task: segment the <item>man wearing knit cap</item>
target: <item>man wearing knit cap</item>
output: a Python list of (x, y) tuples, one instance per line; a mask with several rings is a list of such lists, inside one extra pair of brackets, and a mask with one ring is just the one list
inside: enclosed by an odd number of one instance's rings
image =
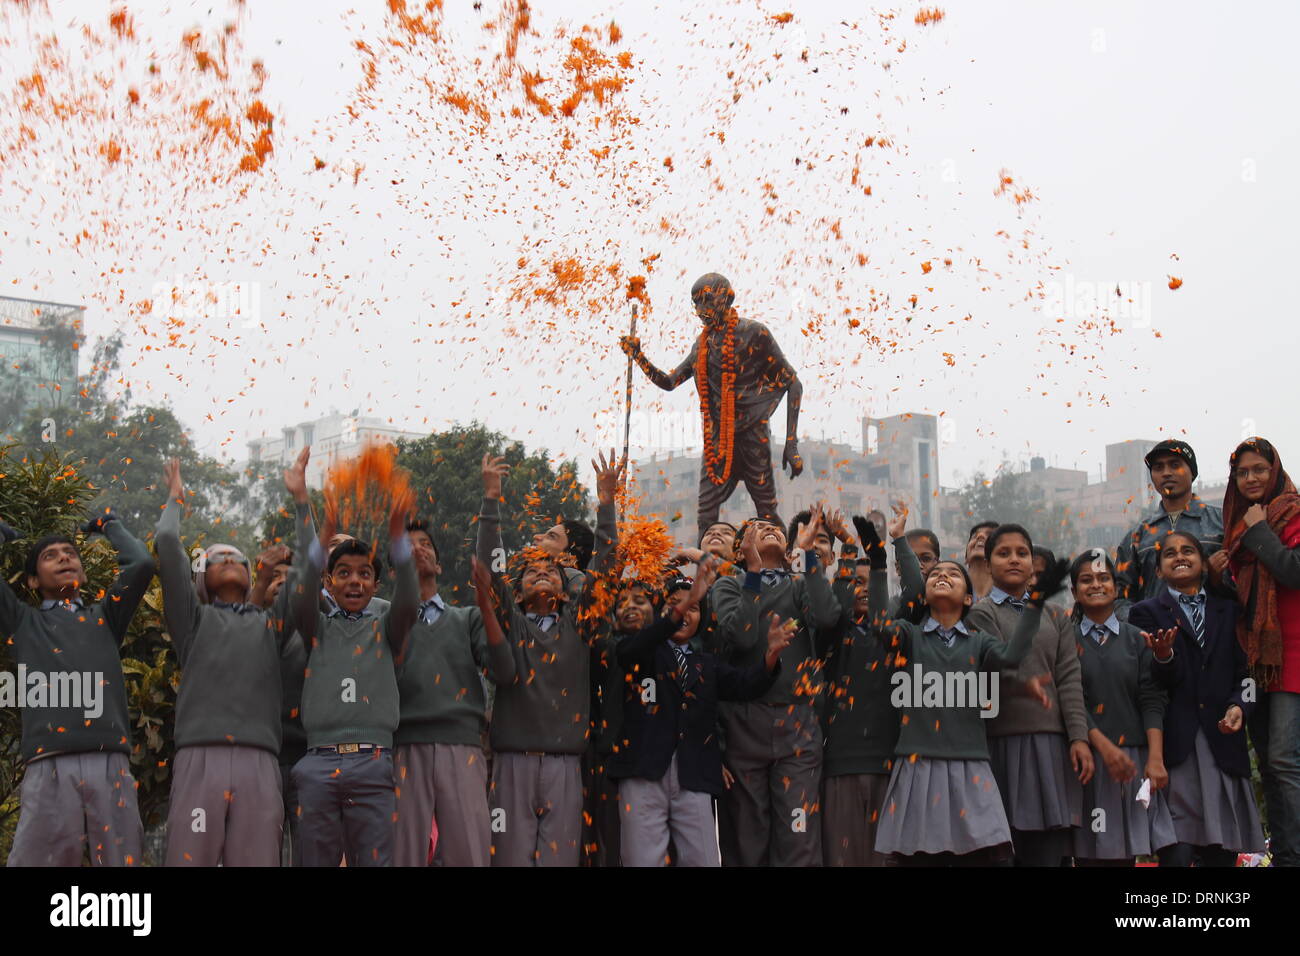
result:
[[(787, 424), (782, 466), (789, 468), (792, 479), (800, 475), (804, 466), (797, 447), (797, 426), (803, 386), (766, 326), (738, 317), (732, 307), (736, 294), (727, 278), (711, 272), (696, 280), (690, 295), (704, 328), (686, 358), (671, 373), (658, 369), (643, 355), (638, 338), (625, 336), (619, 344), (658, 388), (671, 391), (692, 378), (701, 396), (706, 447), (700, 478), (697, 533), (703, 534), (717, 520), (721, 507), (743, 481), (759, 518), (780, 525), (772, 472), (769, 420), (783, 397), (787, 397)], [(704, 372), (701, 376), (699, 348), (706, 348)]]
[(1155, 596), (1160, 586), (1156, 573), (1160, 544), (1167, 535), (1175, 531), (1192, 533), (1202, 544), (1209, 555), (1223, 548), (1223, 520), (1221, 508), (1205, 503), (1192, 492), (1192, 484), (1198, 473), (1196, 457), (1190, 445), (1180, 440), (1164, 440), (1154, 446), (1144, 459), (1149, 471), (1151, 483), (1160, 495), (1159, 505), (1132, 529), (1119, 544), (1117, 558), (1117, 585), (1119, 597), (1134, 603)]

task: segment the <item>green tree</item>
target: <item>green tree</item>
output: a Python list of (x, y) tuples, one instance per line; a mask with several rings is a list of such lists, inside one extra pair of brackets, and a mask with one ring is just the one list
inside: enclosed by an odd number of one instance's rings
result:
[(445, 599), (458, 602), (469, 593), (467, 587), (482, 496), (481, 461), (485, 453), (504, 457), (511, 469), (504, 482), (501, 508), (503, 545), (512, 552), (532, 541), (532, 535), (566, 518), (593, 521), (587, 490), (578, 480), (576, 460), (553, 461), (546, 448), (529, 453), (521, 444), (476, 422), (413, 441), (399, 440), (398, 464), (411, 472), (418, 516), (429, 522), (443, 567), (441, 591)]
[[(42, 310), (37, 319), (40, 353), (17, 356), (0, 356), (5, 368), (5, 375), (0, 381), (0, 431), (5, 433), (0, 440), (10, 440), (17, 437), (11, 430), (19, 428), (28, 418), (44, 419), (50, 417), (58, 418), (63, 410), (75, 404), (77, 397), (74, 390), (64, 390), (61, 383), (75, 380), (79, 351), (85, 338), (79, 321), (68, 321), (62, 311)], [(32, 389), (32, 382), (39, 382), (43, 387)]]
[(135, 406), (129, 390), (115, 397), (111, 386), (121, 377), (120, 358), (122, 343), (120, 333), (97, 343), (90, 372), (82, 377), (80, 393), (55, 416), (54, 442), (44, 441), (43, 412), (32, 410), (20, 433), (26, 447), (33, 449), (52, 446), (62, 455), (76, 462), (78, 474), (97, 492), (87, 506), (93, 510), (110, 507), (137, 533), (150, 530), (157, 520), (165, 494), (159, 483), (164, 463), (175, 456), (181, 460), (191, 510), (185, 527), (200, 530), (206, 538), (231, 542), (246, 550), (254, 545), (250, 528), (226, 518), (236, 512), (250, 493), (235, 471), (221, 462), (197, 453), (185, 428), (171, 409), (160, 405)]
[(1077, 534), (1069, 517), (1068, 507), (1049, 505), (1042, 489), (1033, 487), (1013, 471), (1010, 462), (1003, 462), (990, 478), (984, 472), (976, 472), (958, 493), (971, 524), (983, 520), (994, 520), (1004, 523), (1019, 523), (1029, 530), (1035, 544), (1051, 549), (1058, 557), (1069, 557), (1077, 549)]
[[(21, 599), (36, 599), (26, 586), (23, 566), (29, 545), (46, 534), (66, 534), (76, 539), (88, 580), (86, 592), (90, 596), (110, 585), (117, 571), (112, 549), (103, 537), (84, 538), (75, 531), (86, 519), (97, 491), (68, 457), (47, 446), (38, 456), (11, 445), (0, 448), (0, 515), (25, 537), (0, 549), (0, 574)], [(146, 829), (157, 828), (165, 819), (174, 744), (174, 710), (179, 674), (163, 620), (160, 586), (155, 578), (144, 597), (121, 648), (132, 734), (131, 768), (138, 786), (138, 801)], [(0, 826), (0, 856), (7, 858), (17, 818), (19, 788), (24, 770), (20, 755), (21, 720), (17, 708), (0, 710)], [(12, 673), (15, 667), (6, 642), (0, 642), (0, 668)], [(146, 538), (146, 530), (128, 522), (127, 527), (138, 536)]]
[[(485, 452), (504, 457), (512, 468), (505, 482), (501, 507), (503, 544), (511, 552), (530, 542), (533, 535), (567, 517), (592, 521), (587, 489), (578, 481), (576, 460), (554, 463), (545, 449), (528, 453), (522, 444), (475, 422), (416, 440), (398, 440), (398, 465), (408, 470), (416, 497), (415, 514), (429, 523), (443, 570), (440, 590), (445, 600), (457, 603), (467, 602), (470, 567), (482, 497), (481, 461)], [(264, 514), (260, 524), (261, 540), (295, 545), (293, 504), (283, 490), (280, 476), (267, 474), (263, 480), (266, 488), (278, 487), (279, 502)], [(338, 529), (375, 544), (383, 544), (385, 519), (369, 526)], [(319, 525), (323, 512), (323, 494), (311, 491), (312, 511)], [(393, 585), (387, 573), (378, 593), (387, 597)]]

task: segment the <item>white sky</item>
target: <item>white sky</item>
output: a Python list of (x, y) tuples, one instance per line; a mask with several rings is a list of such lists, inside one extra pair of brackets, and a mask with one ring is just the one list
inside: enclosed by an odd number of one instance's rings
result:
[[(269, 76), (262, 98), (277, 116), (277, 147), (267, 171), (244, 195), (210, 210), (173, 199), (202, 168), (69, 172), (55, 148), (0, 175), (0, 287), (8, 294), (87, 303), (90, 334), (137, 321), (124, 307), (197, 268), (213, 283), (257, 283), (262, 328), (210, 320), (202, 330), (227, 340), (159, 350), (157, 338), (133, 336), (131, 381), (138, 397), (170, 400), (207, 452), (234, 460), (249, 437), (352, 406), (419, 430), (477, 418), (513, 436), (587, 461), (596, 445), (622, 442), (621, 410), (609, 401), (626, 371), (615, 343), (625, 306), (559, 317), (509, 303), (506, 286), (524, 237), (599, 256), (602, 236), (629, 274), (648, 251), (662, 255), (648, 284), (656, 309), (641, 331), (647, 352), (665, 368), (679, 361), (695, 328), (686, 291), (697, 273), (718, 269), (734, 281), (742, 314), (766, 322), (802, 374), (805, 435), (856, 439), (862, 413), (944, 412), (951, 441), (940, 449), (942, 483), (1033, 453), (1096, 474), (1107, 442), (1179, 433), (1196, 447), (1206, 479), (1225, 475), (1227, 454), (1243, 435), (1265, 434), (1287, 455), (1300, 446), (1290, 356), (1300, 136), (1294, 118), (1300, 4), (1263, 2), (1231, 11), (1205, 3), (946, 3), (943, 22), (925, 29), (911, 23), (918, 5), (899, 6), (888, 51), (866, 6), (724, 4), (705, 20), (697, 3), (613, 5), (537, 1), (525, 58), (545, 56), (556, 25), (618, 22), (638, 64), (623, 103), (644, 121), (627, 153), (642, 162), (617, 173), (653, 199), (635, 212), (604, 198), (609, 166), (561, 170), (567, 188), (524, 171), (504, 180), (521, 153), (553, 147), (558, 126), (537, 120), (475, 140), (456, 128), (454, 110), (389, 89), (368, 130), (340, 119), (361, 71), (352, 41), (381, 35), (382, 2), (348, 16), (341, 5), (284, 1), (251, 6), (243, 31), (250, 55), (264, 58)], [(1061, 328), (1024, 298), (1038, 282), (1075, 289), (1073, 305), (1094, 288), (1136, 290), (1144, 313), (1118, 317), (1122, 332), (1100, 341), (1083, 337), (1072, 361), (1041, 329)], [(895, 353), (882, 354), (838, 322), (841, 306), (864, 304), (872, 287), (890, 295), (896, 327), (911, 292), (922, 304)], [(653, 412), (646, 435), (669, 444), (698, 413), (690, 386), (660, 400), (638, 374), (637, 408)], [(24, 30), (57, 28), (70, 44), (82, 21), (102, 25), (106, 4), (53, 4), (53, 18), (9, 19), (10, 51), (23, 46)], [(222, 21), (207, 3), (133, 4), (137, 25), (174, 38), (187, 25)], [(848, 195), (845, 159), (870, 129), (889, 135), (898, 149), (864, 153), (873, 196)], [(708, 138), (738, 62), (747, 80), (769, 71), (726, 117), (726, 147)], [(114, 247), (73, 252), (65, 237), (100, 217), (121, 218)], [(471, 49), (478, 15), (452, 0), (453, 51)], [(1038, 198), (1021, 210), (992, 191), (1005, 167)], [(763, 215), (762, 182), (774, 182), (784, 226)], [(852, 243), (870, 255), (869, 266), (841, 271)], [(729, 187), (718, 193), (698, 161), (707, 154)], [(828, 322), (810, 338), (799, 329), (820, 310)], [(650, 228), (663, 215), (680, 230), (671, 238)], [(733, 36), (752, 45), (750, 60), (725, 45)], [(763, 20), (786, 9), (796, 18), (782, 27)], [(826, 224), (839, 219), (845, 242), (833, 242)], [(13, 175), (28, 176), (29, 196), (12, 189)], [(792, 163), (816, 158), (816, 179)], [(139, 226), (170, 213), (172, 228)], [(0, 71), (8, 89), (18, 61)], [(976, 273), (975, 256), (999, 276)], [(309, 175), (315, 155), (330, 167)], [(354, 187), (351, 162), (366, 165)]]

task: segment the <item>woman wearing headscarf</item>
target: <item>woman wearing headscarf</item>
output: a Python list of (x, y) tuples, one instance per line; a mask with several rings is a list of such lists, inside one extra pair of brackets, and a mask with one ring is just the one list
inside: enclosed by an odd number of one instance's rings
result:
[(1300, 495), (1284, 469), (1277, 450), (1266, 439), (1255, 437), (1242, 442), (1230, 457), (1230, 479), (1224, 502), (1226, 558), (1211, 563), (1230, 568), (1244, 612), (1238, 617), (1238, 635), (1261, 700), (1250, 729), (1263, 775), (1274, 865), (1300, 865)]

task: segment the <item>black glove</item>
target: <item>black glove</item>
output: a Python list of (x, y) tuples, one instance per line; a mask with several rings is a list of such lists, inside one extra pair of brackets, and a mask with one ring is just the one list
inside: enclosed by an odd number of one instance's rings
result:
[(118, 520), (111, 508), (109, 508), (94, 516), (81, 527), (81, 532), (88, 535), (98, 533), (102, 534), (105, 526), (109, 521)]
[(1050, 598), (1064, 589), (1066, 581), (1069, 575), (1070, 562), (1064, 558), (1059, 558), (1054, 564), (1050, 565), (1038, 576), (1033, 590), (1028, 597), (1027, 602), (1041, 608)]
[(852, 520), (864, 549), (865, 555), (872, 570), (883, 570), (887, 568), (887, 554), (885, 546), (872, 522), (861, 516), (854, 516)]
[(22, 536), (17, 530), (0, 519), (0, 543), (7, 543), (16, 540)]

